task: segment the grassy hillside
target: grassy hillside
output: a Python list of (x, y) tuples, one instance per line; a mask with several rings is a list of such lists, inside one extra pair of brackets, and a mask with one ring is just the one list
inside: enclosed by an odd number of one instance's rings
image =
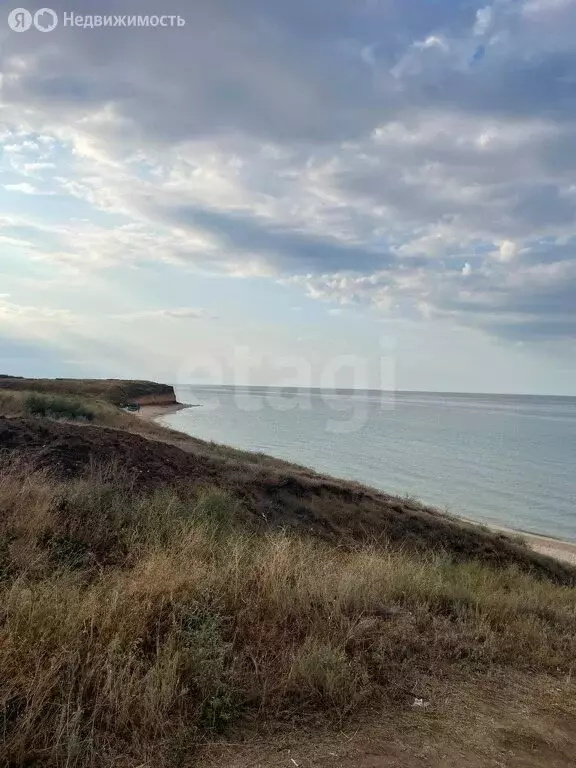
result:
[[(162, 430), (144, 436), (102, 427), (58, 422), (51, 419), (0, 419), (0, 444), (62, 478), (78, 476), (95, 464), (101, 466), (113, 461), (127, 472), (138, 490), (151, 491), (168, 487), (185, 497), (199, 489), (213, 486), (225, 491), (239, 503), (237, 520), (249, 530), (288, 529), (309, 535), (341, 547), (353, 548), (360, 544), (385, 545), (389, 542), (415, 552), (444, 551), (456, 561), (466, 561), (473, 558), (491, 565), (514, 566), (542, 578), (569, 585), (576, 583), (576, 571), (568, 565), (536, 553), (505, 535), (463, 523), (409, 499), (395, 497), (351, 483), (320, 475), (309, 470), (262, 457), (244, 454), (197, 441), (190, 441), (187, 451), (165, 442), (154, 442), (149, 438), (162, 436)], [(134, 421), (132, 415), (121, 413), (122, 422), (129, 424)]]
[(132, 381), (111, 379), (107, 380), (71, 379), (29, 379), (18, 377), (0, 376), (0, 390), (21, 391), (30, 391), (50, 395), (70, 396), (98, 398), (117, 405), (153, 398), (166, 398), (166, 401), (176, 402), (173, 386), (144, 381)]
[[(501, 535), (465, 525), (420, 505), (264, 457), (250, 455), (174, 435), (157, 427), (145, 436), (133, 433), (144, 423), (101, 400), (74, 401), (79, 408), (96, 409), (92, 419), (77, 411), (60, 421), (40, 406), (36, 418), (18, 411), (30, 394), (7, 396), (0, 435), (0, 764), (10, 766), (121, 766), (131, 768), (207, 765), (206, 743), (224, 737), (235, 742), (288, 735), (301, 744), (309, 727), (339, 731), (349, 723), (386, 722), (388, 742), (403, 743), (403, 765), (569, 765), (576, 748), (574, 667), (576, 656), (575, 571)], [(468, 756), (462, 734), (462, 713), (451, 702), (466, 702), (470, 723), (482, 715), (483, 731)], [(420, 750), (441, 740), (438, 762), (430, 762)], [(252, 755), (243, 765), (294, 765)], [(420, 698), (431, 711), (416, 713), (413, 704)], [(336, 765), (311, 759), (305, 765)]]

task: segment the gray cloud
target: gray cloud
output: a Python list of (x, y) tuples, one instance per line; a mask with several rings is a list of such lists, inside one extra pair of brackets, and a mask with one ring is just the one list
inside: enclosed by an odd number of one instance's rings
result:
[(160, 215), (174, 224), (191, 226), (215, 235), (219, 239), (224, 255), (232, 250), (237, 253), (262, 255), (270, 265), (282, 273), (314, 273), (326, 271), (373, 272), (395, 263), (396, 259), (388, 254), (370, 250), (365, 247), (342, 243), (328, 237), (323, 238), (270, 226), (261, 221), (243, 216), (225, 214), (200, 208), (182, 207), (159, 211)]

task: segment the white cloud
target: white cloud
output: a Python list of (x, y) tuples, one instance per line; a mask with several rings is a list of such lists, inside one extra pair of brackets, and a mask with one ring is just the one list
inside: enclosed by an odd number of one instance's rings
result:
[(9, 301), (9, 294), (1, 294), (0, 299), (0, 319), (3, 323), (12, 325), (18, 330), (31, 330), (44, 331), (52, 329), (58, 326), (65, 326), (72, 325), (76, 319), (75, 315), (68, 309), (38, 306), (24, 305), (15, 302)]
[(188, 307), (177, 307), (175, 308), (167, 308), (152, 310), (147, 310), (121, 315), (113, 316), (119, 319), (133, 321), (148, 319), (160, 319), (164, 318), (175, 319), (213, 320), (218, 318), (203, 309), (192, 308)]
[(36, 175), (40, 172), (52, 169), (56, 167), (55, 163), (49, 162), (30, 162), (28, 163), (24, 163), (23, 168), (23, 173), (26, 175)]
[(485, 34), (491, 26), (493, 19), (493, 10), (491, 6), (486, 6), (486, 7), (479, 9), (476, 14), (476, 21), (473, 30), (473, 34), (477, 36), (481, 36)]
[(8, 191), (14, 192), (18, 192), (24, 194), (31, 195), (35, 195), (42, 194), (38, 189), (29, 183), (25, 182), (21, 182), (23, 183), (7, 184), (3, 185), (4, 189)]
[(494, 252), (494, 257), (500, 261), (507, 262), (514, 260), (517, 256), (520, 249), (518, 244), (511, 240), (504, 240), (500, 243), (498, 251)]
[(435, 35), (431, 35), (423, 41), (416, 42), (414, 45), (415, 48), (424, 49), (432, 48), (436, 47), (446, 51), (448, 50), (448, 45), (445, 39), (442, 38)]

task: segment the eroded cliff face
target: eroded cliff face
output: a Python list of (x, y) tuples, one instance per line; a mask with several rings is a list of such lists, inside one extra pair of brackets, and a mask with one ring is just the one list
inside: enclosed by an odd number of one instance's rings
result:
[(167, 393), (143, 395), (133, 398), (132, 401), (141, 405), (167, 405), (176, 404), (177, 402), (174, 390), (171, 388), (171, 393), (165, 392)]

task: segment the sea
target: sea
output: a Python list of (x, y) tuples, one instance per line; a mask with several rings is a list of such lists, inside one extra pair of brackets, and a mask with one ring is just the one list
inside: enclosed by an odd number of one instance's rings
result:
[(179, 401), (195, 406), (164, 417), (161, 423), (196, 437), (246, 450), (265, 453), (341, 478), (350, 479), (397, 495), (408, 495), (453, 514), (481, 522), (576, 542), (576, 397), (341, 390), (285, 389), (254, 387), (201, 386), (176, 388)]

